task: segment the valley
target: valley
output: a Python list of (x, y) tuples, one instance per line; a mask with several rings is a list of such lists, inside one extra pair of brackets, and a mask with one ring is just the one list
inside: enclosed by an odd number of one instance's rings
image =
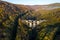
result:
[(0, 1), (0, 40), (60, 40), (60, 3), (55, 3), (47, 5), (20, 5), (22, 4), (18, 5), (20, 4), (15, 4), (4, 1)]

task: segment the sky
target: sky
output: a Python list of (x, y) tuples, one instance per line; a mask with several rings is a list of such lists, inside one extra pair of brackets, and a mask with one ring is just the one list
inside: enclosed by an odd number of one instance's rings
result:
[(60, 0), (3, 0), (9, 2), (16, 4), (20, 4), (29, 5), (44, 5), (54, 3), (60, 3)]

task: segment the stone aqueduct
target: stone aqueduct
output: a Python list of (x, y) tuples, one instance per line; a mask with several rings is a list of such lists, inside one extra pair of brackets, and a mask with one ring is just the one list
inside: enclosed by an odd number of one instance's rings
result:
[(35, 27), (41, 23), (47, 21), (45, 20), (37, 20), (39, 21), (35, 20), (22, 20), (22, 24), (23, 23), (29, 26), (30, 27)]

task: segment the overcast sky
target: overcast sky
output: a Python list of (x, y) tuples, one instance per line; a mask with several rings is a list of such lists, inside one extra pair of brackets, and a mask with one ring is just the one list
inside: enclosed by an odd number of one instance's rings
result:
[(54, 3), (60, 3), (60, 0), (3, 0), (5, 1), (13, 3), (18, 4), (30, 5), (42, 5)]

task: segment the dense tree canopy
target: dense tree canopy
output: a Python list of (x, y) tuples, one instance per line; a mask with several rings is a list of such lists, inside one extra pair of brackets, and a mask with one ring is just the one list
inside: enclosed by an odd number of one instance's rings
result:
[[(37, 11), (35, 11), (31, 9), (29, 9), (29, 7), (22, 5), (18, 5), (6, 2), (2, 1), (0, 1), (0, 40), (59, 40), (58, 36), (58, 34), (60, 38), (60, 8), (58, 8), (50, 10), (40, 10), (40, 9)], [(21, 21), (23, 20), (48, 20), (45, 22), (43, 22), (38, 25), (34, 28), (33, 29), (28, 26), (29, 25), (23, 24), (25, 23)]]

